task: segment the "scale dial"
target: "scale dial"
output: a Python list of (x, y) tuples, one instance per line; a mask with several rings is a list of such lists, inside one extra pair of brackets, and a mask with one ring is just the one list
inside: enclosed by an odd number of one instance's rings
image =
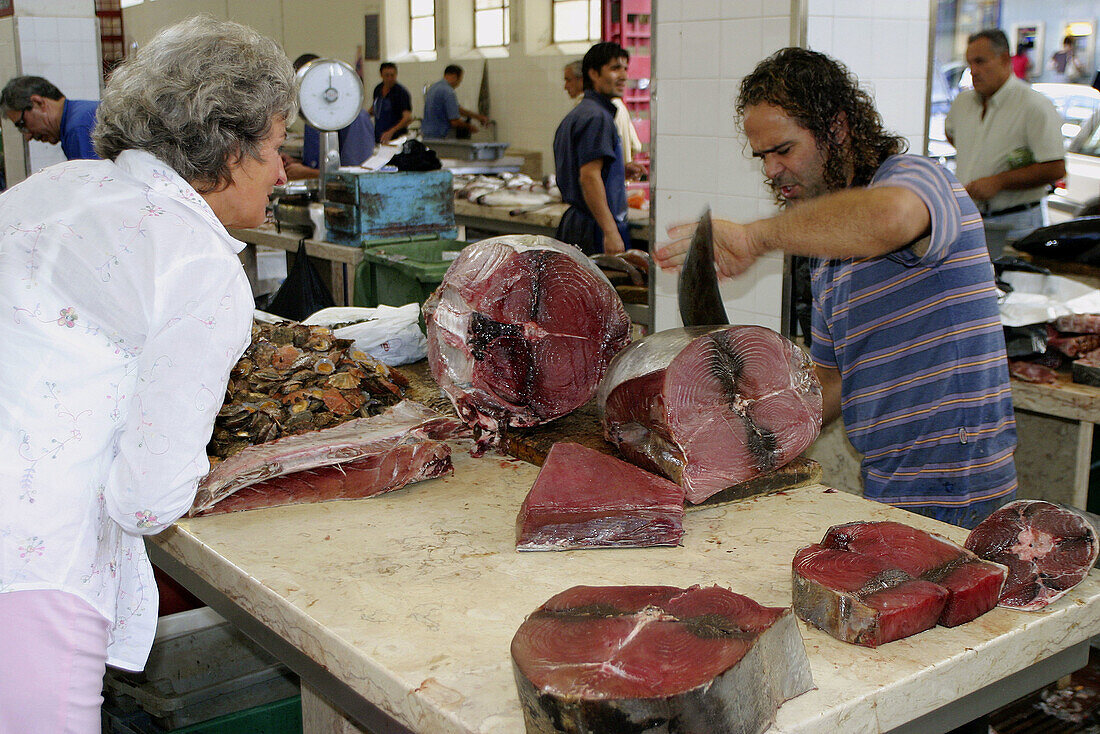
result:
[(315, 59), (302, 66), (297, 73), (299, 84), (299, 103), (301, 114), (309, 124), (321, 131), (338, 131), (351, 124), (360, 113), (364, 99), (363, 83), (349, 64), (335, 59)]

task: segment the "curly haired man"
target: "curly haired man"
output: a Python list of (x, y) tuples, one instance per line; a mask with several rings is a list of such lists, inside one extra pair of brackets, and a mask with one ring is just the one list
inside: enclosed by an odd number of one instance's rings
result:
[[(1016, 436), (1003, 335), (981, 217), (965, 189), (949, 172), (927, 158), (904, 154), (905, 140), (886, 131), (870, 97), (842, 64), (820, 53), (789, 47), (764, 60), (742, 82), (735, 110), (751, 150), (783, 210), (778, 215), (743, 225), (717, 219), (714, 230), (716, 263), (723, 277), (735, 277), (771, 249), (813, 258), (812, 357), (823, 388), (826, 422), (842, 415), (849, 440), (863, 456), (861, 471), (865, 497), (970, 528), (1014, 495), (1017, 487), (1014, 459)], [(693, 224), (669, 229), (674, 240), (656, 253), (662, 268), (678, 267), (688, 247)]]

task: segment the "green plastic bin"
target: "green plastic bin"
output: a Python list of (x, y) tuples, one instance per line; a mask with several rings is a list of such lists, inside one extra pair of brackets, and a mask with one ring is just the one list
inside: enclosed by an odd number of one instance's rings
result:
[(356, 270), (353, 306), (376, 307), (380, 305), (400, 306), (410, 303), (423, 303), (438, 286), (447, 270), (463, 248), (471, 243), (465, 241), (433, 238), (407, 239), (369, 243), (364, 247), (363, 259)]

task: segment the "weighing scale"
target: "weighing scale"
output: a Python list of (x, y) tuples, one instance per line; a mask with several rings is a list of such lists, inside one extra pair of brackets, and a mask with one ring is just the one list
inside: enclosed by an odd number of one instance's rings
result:
[(299, 87), (299, 108), (306, 122), (320, 131), (319, 197), (325, 201), (325, 178), (327, 173), (336, 171), (340, 165), (339, 145), (337, 132), (351, 124), (361, 112), (364, 99), (363, 83), (350, 65), (337, 59), (319, 58), (306, 63), (297, 72)]

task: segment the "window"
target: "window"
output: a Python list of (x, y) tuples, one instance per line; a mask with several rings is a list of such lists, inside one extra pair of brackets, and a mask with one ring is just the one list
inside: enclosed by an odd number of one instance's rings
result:
[(509, 37), (509, 0), (475, 0), (474, 20), (475, 32), (475, 47), (498, 47), (507, 45)]
[(435, 26), (435, 0), (410, 0), (410, 49), (414, 52), (434, 51), (436, 47)]
[(553, 0), (553, 43), (599, 41), (601, 33), (601, 0)]
[(141, 4), (144, 0), (121, 0), (120, 5), (121, 8), (126, 8)]

